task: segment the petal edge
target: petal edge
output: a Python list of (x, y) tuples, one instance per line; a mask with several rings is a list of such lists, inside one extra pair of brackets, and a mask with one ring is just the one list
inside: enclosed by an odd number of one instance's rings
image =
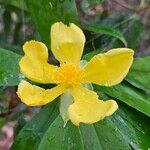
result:
[(93, 57), (87, 64), (84, 69), (84, 73), (85, 75), (84, 79), (84, 83), (90, 83), (90, 82), (101, 85), (106, 86), (111, 86), (115, 85), (119, 83), (124, 79), (128, 72), (130, 67), (131, 67), (133, 60), (134, 51), (130, 49), (126, 48), (116, 48), (118, 49), (113, 49), (103, 54), (99, 54)]
[(23, 51), (24, 49), (25, 54), (20, 61), (19, 64), (21, 72), (21, 73), (29, 79), (39, 83), (55, 83), (54, 79), (53, 81), (53, 76), (55, 69), (56, 71), (57, 66), (55, 66), (48, 64), (48, 50), (46, 46), (41, 42), (36, 41), (32, 40), (31, 41), (27, 41), (23, 46)]
[(116, 111), (118, 107), (117, 103), (113, 100), (103, 101), (98, 99), (98, 95), (94, 92), (87, 89), (81, 86), (78, 86), (78, 87), (71, 90), (72, 95), (74, 99), (74, 103), (70, 105), (68, 111), (68, 115), (73, 124), (78, 126), (82, 121), (82, 123), (91, 124), (103, 119), (105, 117), (111, 115)]
[(24, 80), (22, 81), (21, 82), (18, 87), (17, 94), (23, 103), (24, 103), (29, 106), (39, 106), (44, 105), (52, 101), (60, 95), (65, 92), (66, 89), (67, 88), (62, 85), (59, 85), (53, 88), (45, 90), (45, 89), (31, 84), (28, 82)]
[(51, 49), (56, 59), (60, 61), (60, 63), (73, 63), (78, 64), (80, 60), (82, 54), (85, 41), (85, 37), (82, 31), (79, 27), (72, 23), (69, 24), (69, 26), (66, 25), (61, 22), (57, 22), (53, 24), (51, 28)]

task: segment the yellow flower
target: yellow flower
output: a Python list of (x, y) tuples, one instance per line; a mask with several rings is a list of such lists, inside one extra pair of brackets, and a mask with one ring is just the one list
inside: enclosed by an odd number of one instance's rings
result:
[(123, 48), (113, 49), (103, 54), (99, 54), (93, 57), (84, 67), (80, 67), (80, 61), (82, 54), (84, 46), (85, 41), (85, 37), (81, 29), (71, 22), (68, 27), (61, 22), (57, 22), (52, 25), (51, 30), (51, 50), (55, 57), (60, 63), (59, 67), (48, 63), (48, 50), (46, 46), (41, 42), (31, 40), (24, 44), (23, 49), (25, 54), (19, 63), (21, 71), (28, 79), (35, 81), (39, 83), (53, 83), (58, 85), (53, 88), (49, 89), (44, 89), (35, 85), (33, 85), (28, 82), (24, 80), (19, 84), (17, 93), (23, 103), (30, 106), (37, 106), (44, 105), (49, 103), (69, 89), (74, 101), (74, 103), (69, 106), (68, 111), (68, 116), (72, 123), (78, 126), (80, 122), (90, 124), (98, 121), (112, 114), (116, 111), (118, 107), (117, 103), (113, 100), (106, 100), (108, 101), (99, 100), (97, 93), (86, 88), (82, 84), (93, 83), (105, 86), (112, 86), (117, 84), (121, 82), (128, 72), (133, 60), (133, 50), (127, 48)]

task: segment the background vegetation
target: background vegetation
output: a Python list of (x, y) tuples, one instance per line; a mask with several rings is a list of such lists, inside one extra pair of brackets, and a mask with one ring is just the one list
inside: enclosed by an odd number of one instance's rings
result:
[[(148, 0), (60, 0), (0, 0), (0, 129), (0, 149), (5, 150), (11, 149), (14, 150), (49, 150), (51, 147), (55, 150), (102, 150), (140, 150), (138, 149), (146, 150), (150, 149), (150, 66), (150, 1)], [(65, 23), (74, 22), (83, 29), (86, 36), (86, 42), (83, 59), (88, 60), (97, 53), (104, 52), (112, 48), (121, 47), (129, 47), (135, 50), (135, 59), (129, 73), (123, 82), (116, 86), (110, 88), (98, 86), (93, 87), (103, 99), (113, 98), (119, 103), (119, 110), (112, 116), (92, 125), (83, 125), (76, 127), (69, 122), (65, 128), (63, 128), (63, 122), (59, 114), (58, 106), (60, 101), (56, 101), (42, 108), (30, 108), (21, 103), (15, 92), (18, 84), (24, 77), (20, 74), (19, 69), (18, 62), (23, 55), (22, 46), (24, 42), (30, 39), (35, 39), (44, 42), (50, 49), (50, 36), (49, 38), (50, 26), (57, 21), (61, 21)], [(51, 63), (58, 64), (50, 52), (49, 59)], [(48, 87), (51, 85), (45, 85)]]

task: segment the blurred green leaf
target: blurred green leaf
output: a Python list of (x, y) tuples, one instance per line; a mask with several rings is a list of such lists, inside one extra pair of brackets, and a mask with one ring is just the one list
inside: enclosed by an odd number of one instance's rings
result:
[(5, 119), (0, 119), (0, 130), (7, 122)]
[(6, 39), (10, 33), (12, 24), (10, 23), (12, 23), (11, 14), (10, 10), (8, 10), (6, 9), (3, 15), (4, 27), (4, 31), (5, 31), (1, 37), (0, 39), (3, 39), (1, 40), (5, 41), (8, 39)]
[(102, 52), (102, 50), (100, 49), (98, 50), (97, 50), (90, 52), (83, 56), (83, 60), (87, 60), (88, 61), (93, 57), (98, 54)]
[[(84, 0), (83, 2), (85, 3), (86, 2), (86, 3), (89, 3), (89, 5), (90, 7), (95, 7), (96, 5), (100, 4), (103, 0)], [(87, 1), (87, 2), (86, 1)]]
[(4, 107), (0, 105), (0, 115), (7, 112), (7, 108), (6, 110)]
[(133, 65), (132, 66), (126, 78), (126, 80), (132, 84), (133, 85), (137, 87), (146, 91), (150, 92), (150, 56), (146, 56), (148, 57), (138, 58), (134, 59)]
[(111, 87), (106, 87), (95, 85), (96, 90), (101, 91), (105, 93), (111, 97), (112, 97), (121, 101), (136, 109), (141, 112), (147, 115), (148, 116), (150, 116), (150, 98), (148, 97), (144, 94), (139, 91), (134, 87), (133, 87), (130, 85), (126, 83), (124, 83)]
[(26, 121), (23, 115), (24, 114), (20, 114), (19, 118), (18, 119), (16, 126), (15, 124), (15, 128), (14, 131), (15, 129), (14, 137), (17, 135), (24, 126), (26, 123)]
[(112, 36), (118, 39), (123, 42), (126, 47), (127, 45), (127, 43), (122, 33), (115, 29), (109, 27), (103, 26), (99, 24), (92, 24), (88, 25), (85, 25), (84, 28), (86, 30), (91, 31), (97, 34), (104, 34)]
[(24, 1), (16, 0), (10, 0), (9, 5), (12, 5), (13, 6), (21, 9), (27, 11), (27, 9)]
[(143, 28), (143, 24), (142, 24), (141, 20), (134, 20), (129, 26), (127, 29), (126, 34), (125, 32), (126, 37), (125, 35), (128, 44), (128, 48), (129, 47), (136, 50), (136, 48), (140, 43), (142, 32)]
[(34, 22), (37, 29), (41, 35), (42, 39), (44, 42), (49, 48), (50, 44), (50, 28), (53, 23), (61, 21), (67, 24), (70, 22), (77, 23), (78, 23), (76, 7), (75, 2), (74, 0), (43, 0), (45, 1), (41, 0), (25, 0), (27, 6), (32, 16)]
[(19, 82), (19, 73), (20, 75), (19, 66), (19, 61), (21, 57), (21, 56), (17, 54), (7, 50), (0, 48), (0, 67), (1, 65), (0, 70), (0, 86), (13, 86), (18, 84)]

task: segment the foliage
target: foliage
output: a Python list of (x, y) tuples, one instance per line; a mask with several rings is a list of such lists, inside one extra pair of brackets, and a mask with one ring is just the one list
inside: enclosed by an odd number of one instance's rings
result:
[[(69, 121), (64, 129), (64, 123), (59, 113), (59, 101), (55, 101), (41, 108), (39, 112), (27, 123), (23, 118), (19, 119), (19, 115), (12, 115), (6, 122), (6, 119), (0, 119), (0, 128), (2, 128), (7, 121), (15, 119), (19, 120), (16, 129), (15, 138), (11, 148), (13, 150), (38, 150), (46, 150), (50, 149), (59, 150), (75, 149), (80, 150), (84, 149), (89, 150), (125, 150), (140, 149), (147, 150), (150, 146), (150, 130), (149, 126), (150, 118), (150, 67), (150, 56), (135, 58), (129, 73), (121, 84), (111, 87), (106, 87), (94, 85), (94, 90), (104, 99), (113, 99), (117, 101), (119, 105), (118, 111), (113, 115), (97, 123), (90, 125), (81, 124), (78, 128)], [(136, 17), (124, 18), (115, 18), (101, 17), (103, 14), (95, 16), (101, 19), (95, 23), (94, 21), (82, 21), (82, 10), (77, 9), (78, 3), (72, 0), (43, 0), (25, 0), (25, 2), (20, 4), (17, 0), (11, 1), (0, 1), (0, 4), (3, 9), (3, 24), (5, 33), (1, 34), (0, 41), (0, 85), (1, 89), (10, 86), (15, 90), (19, 82), (23, 77), (20, 72), (18, 63), (21, 57), (21, 46), (27, 39), (34, 38), (43, 41), (50, 48), (50, 38), (49, 34), (51, 25), (55, 22), (61, 21), (67, 24), (73, 22), (79, 25), (84, 30), (86, 37), (86, 44), (83, 59), (88, 61), (95, 55), (102, 52), (106, 49), (116, 47), (128, 46), (136, 50), (139, 45), (144, 26), (140, 19)], [(23, 9), (25, 22), (30, 25), (31, 30), (33, 30), (33, 34), (26, 35), (26, 40), (22, 38), (23, 33), (21, 29), (24, 25), (21, 14)], [(14, 35), (11, 35), (14, 40), (10, 45), (6, 43), (12, 31), (13, 18), (11, 17), (14, 11), (16, 15), (19, 21), (13, 25), (15, 25)], [(83, 6), (94, 7), (104, 2), (96, 0), (92, 1), (88, 0), (83, 0)], [(0, 114), (5, 113), (5, 108), (0, 105)], [(50, 54), (50, 60), (54, 63), (58, 63), (53, 58)], [(22, 112), (25, 113), (29, 111), (29, 108), (24, 108)], [(47, 85), (44, 87), (48, 87), (52, 85)]]
[(13, 86), (18, 84), (19, 83), (20, 73), (18, 64), (19, 62), (20, 56), (17, 54), (13, 53), (13, 52), (2, 49), (0, 49), (0, 65), (1, 63), (0, 72), (0, 86)]

